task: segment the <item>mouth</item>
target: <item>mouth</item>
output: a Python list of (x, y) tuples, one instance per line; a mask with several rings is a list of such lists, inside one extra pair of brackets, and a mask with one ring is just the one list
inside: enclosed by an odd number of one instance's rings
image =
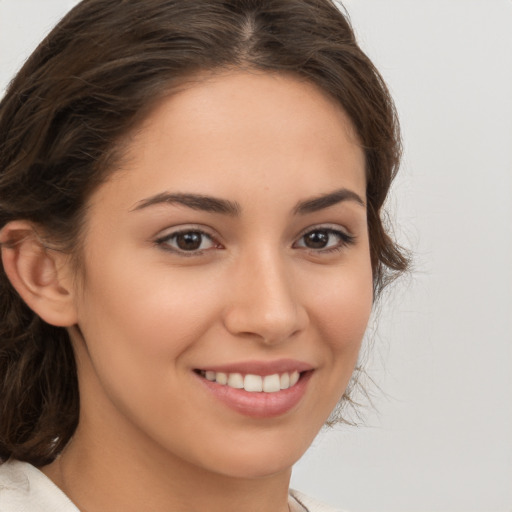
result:
[(250, 417), (263, 419), (277, 417), (295, 409), (301, 402), (307, 390), (309, 382), (315, 370), (310, 365), (302, 364), (277, 364), (273, 365), (251, 364), (244, 364), (206, 369), (195, 369), (194, 372), (208, 395), (236, 412)]
[(208, 370), (195, 370), (199, 375), (210, 382), (212, 382), (235, 389), (242, 389), (250, 393), (276, 393), (290, 388), (296, 385), (304, 373), (297, 370), (291, 372), (275, 373), (270, 375), (246, 374), (235, 372), (231, 373)]

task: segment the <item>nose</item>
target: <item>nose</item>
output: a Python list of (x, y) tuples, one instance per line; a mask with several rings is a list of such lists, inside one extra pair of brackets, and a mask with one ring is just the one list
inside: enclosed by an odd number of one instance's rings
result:
[(298, 333), (304, 330), (308, 322), (308, 313), (299, 299), (300, 295), (298, 287), (294, 281), (290, 268), (279, 254), (268, 252), (247, 258), (243, 261), (239, 261), (237, 267), (230, 277), (229, 296), (228, 305), (225, 311), (224, 318), (225, 327), (233, 335), (256, 339), (268, 345), (278, 344), (286, 341)]

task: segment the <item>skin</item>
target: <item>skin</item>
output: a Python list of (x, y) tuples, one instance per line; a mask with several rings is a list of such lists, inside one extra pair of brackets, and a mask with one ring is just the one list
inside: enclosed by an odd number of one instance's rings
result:
[[(349, 198), (315, 211), (295, 213), (296, 205), (345, 188), (365, 200), (365, 161), (343, 109), (313, 85), (284, 75), (232, 72), (209, 77), (161, 102), (132, 137), (124, 166), (92, 195), (86, 220), (82, 275), (69, 286), (75, 324), (69, 328), (77, 359), (81, 402), (79, 429), (63, 454), (43, 471), (66, 492), (82, 511), (262, 511), (287, 512), (287, 493), (292, 466), (305, 451), (344, 392), (354, 367), (372, 304), (372, 281), (365, 205)], [(193, 369), (244, 361), (271, 361), (284, 358), (306, 362), (314, 368), (301, 401), (285, 414), (270, 418), (253, 418), (230, 409), (207, 391)], [(238, 215), (199, 210), (171, 202), (142, 206), (146, 200), (164, 192), (214, 196), (237, 204)], [(200, 251), (179, 252), (172, 234), (186, 229), (206, 232)], [(304, 233), (338, 230), (355, 238), (350, 244), (328, 231), (328, 248), (306, 247)]]

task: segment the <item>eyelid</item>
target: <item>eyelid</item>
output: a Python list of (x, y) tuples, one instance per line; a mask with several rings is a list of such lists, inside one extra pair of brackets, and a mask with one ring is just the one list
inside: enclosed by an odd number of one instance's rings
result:
[(333, 234), (338, 235), (341, 239), (340, 243), (335, 245), (334, 247), (329, 247), (316, 249), (305, 246), (299, 246), (299, 248), (315, 253), (326, 253), (342, 249), (349, 245), (355, 244), (357, 237), (347, 229), (337, 224), (320, 224), (318, 225), (309, 226), (300, 233), (293, 245), (294, 246), (309, 233), (317, 231), (326, 231)]
[[(163, 250), (183, 256), (190, 257), (199, 255), (216, 248), (218, 249), (223, 248), (218, 236), (211, 233), (209, 229), (202, 225), (188, 224), (171, 227), (160, 231), (154, 238), (154, 245), (155, 245)], [(191, 251), (182, 250), (178, 248), (175, 248), (165, 242), (181, 234), (188, 233), (190, 232), (199, 233), (211, 240), (215, 247), (204, 249), (199, 249)]]
[(350, 230), (343, 226), (336, 224), (326, 223), (328, 224), (316, 224), (308, 227), (304, 229), (298, 234), (297, 239), (298, 239), (313, 231), (317, 230), (321, 230), (333, 232), (338, 232), (350, 238), (355, 238), (355, 236)]

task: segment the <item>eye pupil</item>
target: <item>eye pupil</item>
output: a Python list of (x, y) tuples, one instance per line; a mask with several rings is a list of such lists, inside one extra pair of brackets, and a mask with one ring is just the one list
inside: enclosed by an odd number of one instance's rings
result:
[(188, 232), (184, 233), (176, 235), (176, 243), (179, 249), (186, 251), (191, 251), (199, 249), (201, 245), (202, 241), (202, 234), (199, 232)]
[(329, 234), (325, 231), (314, 231), (307, 234), (304, 238), (304, 242), (307, 247), (315, 249), (319, 249), (323, 248), (327, 246), (329, 241)]

